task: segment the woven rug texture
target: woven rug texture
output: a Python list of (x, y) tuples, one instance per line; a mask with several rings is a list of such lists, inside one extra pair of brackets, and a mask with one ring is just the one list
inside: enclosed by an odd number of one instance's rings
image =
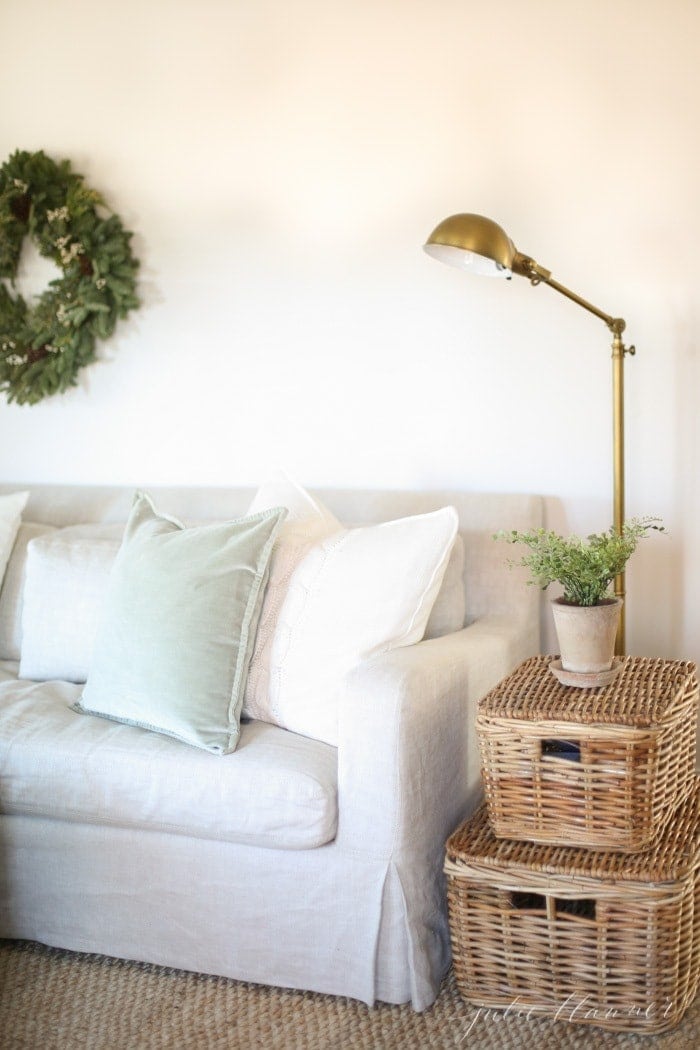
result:
[(637, 1047), (649, 1050), (689, 1050), (700, 1046), (700, 996), (674, 1030), (656, 1035), (617, 1034), (589, 1026), (482, 1010), (463, 1002), (450, 973), (433, 1008), (418, 1015), (408, 1006), (378, 1005), (372, 1008), (352, 1000), (311, 993), (277, 989), (138, 963), (50, 948), (30, 942), (0, 940), (0, 1046), (5, 1050), (241, 1050), (428, 1050), (432, 1048), (470, 1048), (478, 1050), (583, 1050), (590, 1048)]

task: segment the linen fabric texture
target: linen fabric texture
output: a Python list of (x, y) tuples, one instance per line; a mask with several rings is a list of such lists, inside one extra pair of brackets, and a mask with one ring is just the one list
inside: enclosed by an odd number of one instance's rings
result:
[(221, 762), (200, 748), (185, 747), (175, 738), (106, 719), (77, 717), (69, 707), (80, 697), (81, 685), (59, 681), (36, 683), (16, 679), (0, 667), (0, 767), (3, 771), (2, 811), (6, 814), (43, 815), (61, 821), (183, 835), (275, 849), (308, 850), (333, 840), (337, 827), (337, 751), (333, 748), (260, 722), (244, 725), (234, 759)]
[[(21, 642), (19, 677), (35, 680), (60, 680), (84, 683), (88, 676), (97, 629), (102, 617), (113, 565), (119, 552), (123, 526), (86, 525), (65, 528), (32, 538), (26, 547), (23, 597), (21, 607)], [(7, 574), (13, 569), (14, 553)]]
[(269, 617), (263, 612), (245, 698), (244, 714), (338, 746), (338, 705), (345, 676), (360, 662), (376, 654), (422, 640), (457, 536), (458, 516), (454, 507), (371, 526), (346, 529), (323, 507), (290, 481), (286, 493), (283, 481), (277, 478), (268, 491), (257, 492), (253, 508), (280, 501), (291, 509), (288, 531), (282, 530), (273, 558), (267, 602), (274, 611)]
[(178, 520), (159, 514), (146, 494), (137, 494), (112, 571), (103, 619), (97, 635), (89, 676), (82, 694), (73, 709), (163, 733), (218, 755), (234, 751), (239, 738), (241, 705), (274, 539), (286, 511), (279, 507), (232, 521), (186, 529)]
[(423, 638), (428, 639), (442, 637), (460, 630), (464, 627), (466, 615), (466, 598), (463, 578), (465, 563), (465, 546), (461, 534), (457, 532), (438, 594), (430, 614)]
[[(503, 522), (522, 531), (542, 524), (541, 501), (530, 497), (442, 493), (334, 491), (331, 496), (346, 522), (391, 520), (455, 502), (468, 537), (465, 570), (469, 627), (428, 643), (402, 647), (364, 661), (347, 676), (340, 705), (337, 762), (337, 833), (318, 824), (318, 837), (305, 824), (304, 841), (333, 837), (320, 848), (294, 849), (285, 828), (274, 829), (275, 807), (293, 824), (283, 799), (305, 797), (301, 782), (312, 766), (324, 783), (334, 763), (336, 749), (259, 723), (242, 724), (240, 745), (229, 763), (169, 737), (73, 713), (68, 706), (80, 697), (80, 684), (16, 681), (16, 665), (0, 665), (0, 765), (7, 763), (12, 812), (0, 816), (5, 899), (0, 914), (0, 935), (250, 981), (353, 997), (366, 1003), (412, 1001), (415, 1010), (424, 1010), (434, 1001), (449, 963), (449, 937), (442, 870), (446, 837), (473, 806), (480, 792), (478, 745), (473, 726), (478, 700), (519, 662), (539, 650), (538, 593), (509, 568), (490, 536)], [(85, 489), (79, 486), (65, 493), (39, 487), (31, 496), (42, 520), (58, 524), (128, 518), (132, 489)], [(248, 489), (170, 489), (158, 498), (185, 520), (219, 519), (245, 513), (253, 494)], [(216, 837), (225, 805), (231, 810), (225, 832), (239, 841)], [(139, 808), (129, 794), (129, 776), (138, 776)], [(253, 774), (242, 806), (243, 762)], [(197, 829), (197, 812), (207, 799), (207, 821)], [(250, 839), (265, 827), (265, 844)], [(91, 800), (75, 769), (94, 792)], [(168, 803), (177, 790), (178, 810)], [(41, 762), (32, 753), (40, 740)]]
[(273, 547), (267, 583), (244, 696), (243, 713), (246, 717), (279, 724), (271, 712), (269, 702), (271, 662), (278, 621), (296, 569), (317, 542), (341, 529), (341, 525), (329, 510), (284, 473), (278, 471), (258, 490), (247, 512), (253, 514), (277, 506), (285, 507), (287, 515), (278, 532)]
[(5, 572), (20, 524), (23, 511), (30, 495), (27, 491), (23, 491), (0, 496), (0, 584), (2, 584)]
[(22, 647), (22, 616), (26, 575), (28, 544), (34, 539), (57, 531), (56, 526), (32, 522), (22, 522), (19, 527), (11, 555), (8, 561), (0, 594), (0, 660), (19, 661)]

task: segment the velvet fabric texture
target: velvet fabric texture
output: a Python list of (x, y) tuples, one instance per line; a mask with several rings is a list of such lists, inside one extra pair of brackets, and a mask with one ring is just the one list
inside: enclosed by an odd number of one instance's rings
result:
[(186, 529), (178, 521), (158, 513), (147, 495), (139, 493), (136, 498), (111, 575), (104, 616), (97, 637), (88, 681), (74, 710), (98, 715), (159, 732), (220, 755), (235, 751), (240, 731), (240, 712), (274, 537), (285, 512), (279, 508), (233, 521)]

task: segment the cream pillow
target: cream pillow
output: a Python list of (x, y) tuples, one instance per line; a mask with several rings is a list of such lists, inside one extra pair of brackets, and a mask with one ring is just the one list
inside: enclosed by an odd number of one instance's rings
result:
[[(345, 674), (362, 660), (376, 653), (422, 640), (457, 535), (458, 517), (455, 508), (447, 507), (434, 512), (355, 529), (335, 528), (323, 536), (309, 535), (305, 551), (288, 577), (268, 648), (269, 666), (257, 669), (256, 683), (248, 699), (247, 712), (252, 716), (337, 746), (338, 699)], [(318, 502), (316, 515), (322, 514), (328, 528), (332, 517)], [(281, 490), (276, 487), (273, 497), (286, 506)], [(254, 505), (259, 511), (264, 500), (259, 492)]]
[(2, 584), (7, 564), (9, 560), (21, 520), (22, 514), (30, 494), (26, 491), (14, 493), (0, 496), (0, 585)]
[(20, 661), (22, 633), (22, 615), (28, 545), (31, 540), (56, 531), (56, 526), (32, 522), (22, 522), (19, 528), (9, 561), (7, 565), (0, 595), (0, 660)]
[(32, 540), (27, 548), (22, 615), (22, 641), (19, 677), (34, 680), (59, 680), (85, 682), (88, 676), (97, 627), (102, 615), (111, 573), (119, 548), (124, 526), (83, 525), (68, 527)]

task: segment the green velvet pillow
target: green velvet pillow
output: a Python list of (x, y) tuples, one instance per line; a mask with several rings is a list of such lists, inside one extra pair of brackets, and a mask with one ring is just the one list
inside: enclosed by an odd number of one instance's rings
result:
[(217, 754), (228, 754), (236, 748), (240, 731), (240, 711), (262, 602), (273, 541), (286, 510), (280, 508), (225, 523), (186, 528), (175, 520), (157, 513), (148, 495), (137, 493), (110, 579), (103, 620), (98, 631), (86, 685), (73, 709), (160, 732)]

